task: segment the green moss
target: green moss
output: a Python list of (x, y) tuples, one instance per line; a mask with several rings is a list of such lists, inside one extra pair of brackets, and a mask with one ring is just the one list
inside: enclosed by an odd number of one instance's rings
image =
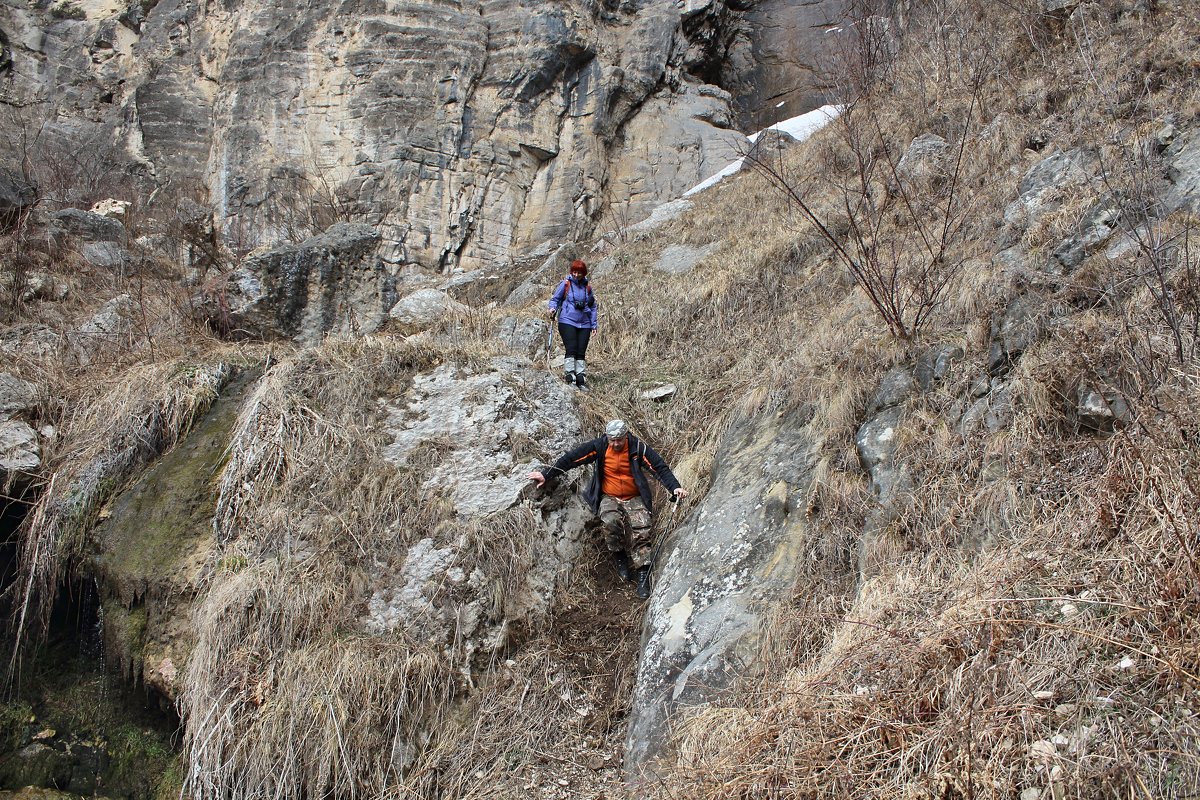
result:
[(0, 752), (7, 752), (17, 749), (25, 743), (29, 729), (35, 720), (31, 706), (24, 702), (15, 701), (0, 705)]
[(107, 584), (115, 589), (127, 605), (132, 605), (133, 598), (154, 593), (154, 587), (169, 585), (171, 577), (186, 557), (212, 535), (211, 522), (216, 500), (216, 484), (242, 396), (253, 376), (247, 372), (231, 385), (229, 391), (219, 399), (184, 440), (146, 471), (134, 485), (112, 503), (110, 517), (97, 530), (101, 548), (101, 567)]
[(148, 624), (148, 615), (146, 609), (140, 605), (129, 610), (114, 598), (109, 598), (103, 602), (104, 626), (107, 646), (117, 654), (125, 663), (136, 664), (140, 663), (146, 642), (146, 632)]
[(175, 755), (162, 773), (159, 779), (153, 795), (153, 800), (178, 800), (182, 795), (183, 790), (184, 770), (181, 756)]
[(173, 768), (178, 769), (178, 760), (160, 733), (128, 723), (118, 725), (110, 731), (106, 744), (106, 749), (109, 759), (105, 777), (105, 789), (110, 794), (143, 797), (157, 797), (163, 780)]
[[(33, 664), (22, 686), (23, 695), (19, 701), (0, 706), (0, 785), (57, 786), (91, 794), (91, 784), (99, 796), (134, 798), (142, 800), (167, 796), (164, 787), (174, 786), (174, 797), (179, 798), (179, 757), (173, 748), (174, 720), (160, 715), (141, 690), (127, 690), (125, 682), (104, 673), (102, 664), (95, 658), (72, 653), (60, 645), (45, 650)], [(32, 755), (27, 749), (35, 732), (49, 729), (54, 734), (39, 741)]]

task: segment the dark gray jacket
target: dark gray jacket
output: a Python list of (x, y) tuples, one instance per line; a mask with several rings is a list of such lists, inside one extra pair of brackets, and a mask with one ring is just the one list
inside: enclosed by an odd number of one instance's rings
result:
[[(593, 476), (582, 494), (595, 513), (599, 510), (605, 454), (609, 444), (607, 435), (582, 443), (559, 458), (546, 472), (547, 479), (564, 475), (571, 469), (594, 463)], [(652, 494), (644, 470), (649, 470), (671, 493), (681, 486), (661, 456), (646, 444), (629, 434), (627, 452), (630, 458), (632, 475), (640, 496), (647, 509), (652, 511)]]

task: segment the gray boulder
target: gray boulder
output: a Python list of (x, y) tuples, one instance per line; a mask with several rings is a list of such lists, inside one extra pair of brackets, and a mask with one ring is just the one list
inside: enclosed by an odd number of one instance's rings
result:
[(365, 333), (377, 330), (387, 318), (388, 309), (395, 303), (394, 288), (395, 281), (376, 256), (381, 236), (371, 226), (339, 222), (323, 233), (296, 245), (287, 245), (249, 257), (227, 277), (223, 294), (207, 294), (199, 304), (209, 324), (233, 335), (260, 338), (287, 337), (303, 344), (314, 344), (330, 333)]
[(815, 465), (813, 437), (800, 418), (769, 416), (737, 425), (723, 440), (711, 487), (700, 510), (691, 514), (663, 544), (657, 558), (655, 586), (647, 606), (626, 746), (626, 770), (634, 776), (647, 769), (664, 744), (670, 721), (678, 709), (707, 703), (755, 668), (764, 620), (773, 604), (789, 596), (800, 549), (808, 527), (803, 509)]
[(52, 236), (61, 237), (65, 235), (75, 237), (86, 243), (96, 243), (100, 242), (121, 243), (126, 239), (125, 229), (121, 222), (103, 215), (75, 208), (69, 208), (50, 214), (50, 230)]
[(1120, 227), (1122, 220), (1122, 211), (1119, 200), (1111, 194), (1103, 198), (1090, 209), (1079, 222), (1074, 235), (1062, 241), (1052, 253), (1052, 259), (1067, 275), (1077, 268), (1085, 258), (1100, 249)]
[(1033, 298), (1027, 295), (1020, 295), (1011, 301), (1002, 315), (992, 323), (987, 366), (988, 374), (994, 377), (1006, 374), (1014, 362), (1037, 338), (1041, 334), (1042, 320), (1041, 312)]
[[(417, 376), (406, 395), (384, 402), (385, 432), (391, 439), (384, 456), (399, 469), (420, 469), (427, 495), (448, 497), (460, 519), (486, 521), (489, 517), (534, 502), (526, 473), (582, 438), (570, 388), (524, 358), (502, 357), (485, 366), (443, 365)], [(492, 607), (494, 599), (490, 578), (478, 570), (468, 573), (455, 565), (467, 561), (462, 538), (441, 538), (436, 530), (410, 547), (400, 570), (378, 563), (364, 622), (367, 632), (379, 634), (399, 630), (439, 644), (461, 641), (468, 654), (480, 651), (493, 653), (505, 645), (508, 623), (536, 618), (548, 613), (558, 585), (581, 558), (591, 512), (565, 488), (558, 497), (541, 497), (538, 521), (547, 530), (537, 541), (515, 596), (507, 598), (503, 620)], [(443, 589), (453, 586), (450, 598)]]
[(544, 318), (508, 316), (504, 318), (499, 325), (494, 337), (507, 346), (511, 353), (533, 359), (544, 358), (549, 331), (549, 324)]
[(944, 174), (946, 157), (950, 146), (945, 139), (935, 134), (927, 133), (919, 136), (914, 139), (897, 164), (897, 173), (903, 177), (917, 181), (927, 181)]
[(0, 489), (21, 476), (35, 471), (41, 466), (40, 451), (37, 433), (27, 424), (19, 420), (10, 419), (0, 422)]
[(1078, 148), (1067, 151), (1059, 151), (1039, 161), (1023, 176), (1018, 186), (1018, 197), (1006, 207), (1004, 218), (1005, 223), (1019, 229), (1027, 227), (1029, 223), (1059, 206), (1060, 202), (1055, 199), (1055, 190), (1087, 183), (1095, 173), (1097, 162), (1097, 155), (1089, 149)]
[(0, 331), (0, 352), (10, 356), (22, 357), (35, 361), (40, 361), (54, 355), (61, 347), (62, 339), (58, 333), (46, 325), (36, 324), (25, 324)]
[(129, 252), (117, 242), (87, 242), (80, 248), (84, 259), (94, 266), (116, 270), (122, 270), (127, 266), (130, 260)]
[(481, 516), (506, 510), (520, 501), (528, 484), (526, 473), (541, 461), (528, 451), (522, 459), (514, 443), (523, 442), (546, 454), (563, 452), (581, 438), (581, 432), (570, 389), (558, 379), (521, 357), (495, 358), (488, 369), (474, 370), (445, 365), (415, 378), (407, 395), (388, 404), (386, 428), (393, 441), (385, 450), (386, 457), (398, 465), (404, 465), (419, 447), (430, 443), (448, 449), (441, 461), (428, 472), (425, 487), (444, 491), (451, 497), (460, 516)]
[(1166, 194), (1165, 203), (1168, 211), (1185, 210), (1195, 213), (1200, 210), (1200, 130), (1194, 130), (1188, 134), (1175, 137), (1165, 154), (1168, 169), (1167, 174), (1171, 184)]
[(1013, 395), (1013, 386), (1011, 381), (993, 379), (990, 384), (988, 390), (967, 408), (959, 422), (961, 433), (968, 437), (985, 432), (989, 434), (996, 433), (1008, 427), (1014, 418)]
[(863, 468), (871, 477), (872, 490), (878, 497), (887, 494), (890, 487), (889, 477), (883, 470), (891, 466), (896, 448), (896, 439), (904, 417), (904, 410), (899, 407), (890, 407), (873, 416), (858, 429), (855, 438), (855, 445)]
[(921, 390), (925, 392), (931, 391), (948, 377), (955, 362), (961, 361), (965, 355), (963, 348), (954, 345), (942, 344), (926, 349), (920, 354), (914, 367), (913, 376)]
[(31, 207), (37, 201), (37, 192), (36, 187), (13, 172), (6, 169), (0, 169), (0, 230), (5, 230), (16, 224), (21, 214)]
[(1112, 388), (1083, 383), (1077, 388), (1075, 412), (1077, 422), (1082, 428), (1103, 434), (1108, 434), (1128, 425), (1132, 420), (1132, 413), (1127, 401), (1121, 393)]
[(879, 388), (868, 404), (866, 413), (869, 418), (884, 409), (899, 405), (915, 393), (918, 386), (911, 371), (907, 367), (899, 366), (888, 371), (881, 380)]
[(0, 373), (0, 420), (9, 418), (15, 414), (25, 411), (34, 407), (38, 402), (39, 389), (35, 384), (25, 381), (7, 373)]
[(413, 331), (428, 328), (450, 315), (461, 314), (468, 310), (467, 306), (454, 300), (447, 292), (432, 288), (425, 288), (417, 291), (400, 299), (391, 309), (388, 314), (389, 318), (404, 330)]

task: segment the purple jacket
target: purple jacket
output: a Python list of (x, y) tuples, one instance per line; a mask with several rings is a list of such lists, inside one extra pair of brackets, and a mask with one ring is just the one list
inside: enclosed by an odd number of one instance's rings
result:
[[(598, 321), (598, 304), (585, 278), (572, 277), (558, 284), (548, 304), (550, 310), (559, 312), (558, 319), (560, 323), (565, 323), (578, 328), (588, 328), (596, 330)], [(576, 307), (576, 303), (582, 305), (582, 309)]]

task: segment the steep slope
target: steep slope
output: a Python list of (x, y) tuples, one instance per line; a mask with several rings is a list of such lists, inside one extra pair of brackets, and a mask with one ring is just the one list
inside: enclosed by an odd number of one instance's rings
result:
[[(754, 155), (761, 167), (720, 184), (656, 227), (620, 226), (589, 255), (586, 242), (445, 288), (465, 306), (358, 339), (350, 327), (314, 346), (218, 347), (180, 322), (187, 304), (146, 300), (125, 333), (84, 366), (60, 353), (18, 355), (16, 370), (57, 398), (87, 398), (91, 414), (58, 414), (63, 444), (46, 459), (54, 480), (26, 531), (27, 551), (88, 564), (90, 520), (142, 464), (188, 428), (233, 364), (264, 363), (213, 492), (217, 509), (190, 593), (194, 615), (178, 637), (198, 654), (174, 677), (186, 716), (185, 785), (190, 796), (365, 794), (373, 796), (1006, 797), (1187, 796), (1197, 784), (1197, 492), (1194, 400), (1200, 380), (1194, 215), (1197, 204), (1197, 16), (1191, 4), (986, 5), (966, 1), (861, 20), (859, 48), (834, 67), (851, 102), (839, 120), (800, 147), (769, 137)], [(619, 414), (659, 447), (693, 493), (660, 552), (655, 594), (643, 609), (613, 580), (569, 486), (546, 498), (521, 489), (523, 470)], [(592, 259), (603, 324), (591, 351), (594, 392), (574, 397), (543, 368), (542, 297), (575, 253)], [(71, 279), (108, 293), (131, 280), (82, 268)], [(141, 296), (176, 298), (174, 265)], [(678, 390), (664, 403), (641, 393), (668, 381)], [(60, 572), (29, 572), (52, 588)]]

